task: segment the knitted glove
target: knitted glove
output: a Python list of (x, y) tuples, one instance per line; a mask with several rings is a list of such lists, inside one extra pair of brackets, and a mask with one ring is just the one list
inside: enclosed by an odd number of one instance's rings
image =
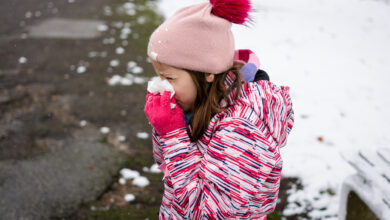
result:
[[(185, 127), (185, 123), (184, 114), (181, 108), (177, 104), (174, 97), (170, 98), (170, 92), (166, 91), (162, 95), (158, 94), (153, 94), (148, 92), (146, 99), (146, 103), (144, 111), (150, 123), (155, 130), (158, 135), (163, 135), (171, 131), (181, 128)], [(171, 103), (174, 103), (174, 108), (171, 108)]]

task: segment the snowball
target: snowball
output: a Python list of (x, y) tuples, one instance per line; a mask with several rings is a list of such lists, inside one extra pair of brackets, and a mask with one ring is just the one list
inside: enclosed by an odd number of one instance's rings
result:
[(107, 127), (101, 127), (100, 132), (104, 134), (105, 134), (109, 133), (110, 129)]
[(145, 132), (138, 132), (137, 135), (138, 138), (143, 139), (147, 139), (149, 136), (149, 134)]
[(144, 187), (150, 184), (149, 180), (146, 177), (142, 176), (138, 176), (140, 177), (136, 177), (133, 181), (133, 185), (140, 187)]
[(120, 173), (123, 177), (123, 178), (127, 179), (131, 179), (138, 178), (140, 175), (138, 171), (132, 170), (127, 168), (123, 168), (120, 172)]
[(135, 195), (131, 194), (126, 194), (124, 197), (125, 201), (130, 202), (134, 200), (135, 200)]
[(153, 94), (155, 94), (160, 93), (161, 95), (165, 92), (163, 91), (167, 91), (171, 92), (171, 98), (174, 96), (175, 92), (172, 86), (168, 81), (169, 80), (161, 80), (161, 78), (159, 77), (153, 77), (151, 81), (148, 82), (148, 86), (147, 91), (148, 91)]

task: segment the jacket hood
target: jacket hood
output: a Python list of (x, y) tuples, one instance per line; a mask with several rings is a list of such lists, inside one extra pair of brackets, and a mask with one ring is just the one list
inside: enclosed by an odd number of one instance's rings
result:
[[(241, 94), (238, 100), (231, 102), (248, 106), (256, 113), (261, 122), (257, 125), (259, 128), (264, 126), (267, 128), (273, 139), (279, 147), (284, 147), (287, 141), (287, 137), (293, 127), (294, 121), (294, 112), (292, 108), (292, 103), (288, 86), (278, 86), (266, 80), (258, 80), (260, 81), (253, 82), (243, 81), (241, 88)], [(235, 78), (234, 74), (230, 72), (225, 79), (225, 85), (228, 89), (233, 83)], [(229, 96), (232, 101), (235, 96), (236, 91), (232, 91)], [(255, 56), (252, 51), (250, 56)], [(246, 64), (249, 64), (248, 60), (245, 60)]]

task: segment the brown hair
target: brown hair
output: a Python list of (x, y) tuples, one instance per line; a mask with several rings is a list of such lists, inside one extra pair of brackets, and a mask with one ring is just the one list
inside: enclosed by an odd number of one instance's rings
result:
[[(240, 69), (241, 65), (234, 65), (233, 67), (226, 71), (215, 75), (214, 81), (210, 83), (206, 81), (206, 73), (197, 71), (187, 70), (190, 74), (193, 81), (197, 89), (197, 94), (193, 110), (192, 111), (193, 116), (191, 121), (192, 129), (192, 133), (190, 137), (192, 142), (196, 141), (201, 139), (209, 124), (212, 117), (216, 114), (223, 111), (228, 107), (233, 104), (229, 98), (229, 93), (236, 89), (234, 100), (237, 100), (240, 96), (240, 89), (242, 84), (240, 74)], [(224, 84), (225, 79), (230, 71), (234, 74), (234, 81), (232, 85), (226, 90)], [(226, 100), (227, 106), (221, 108), (219, 104), (222, 100)]]

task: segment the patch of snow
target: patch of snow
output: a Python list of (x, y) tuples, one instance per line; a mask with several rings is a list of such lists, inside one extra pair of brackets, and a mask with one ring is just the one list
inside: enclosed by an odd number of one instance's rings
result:
[(120, 182), (118, 183), (122, 185), (126, 184), (126, 179), (124, 178), (119, 178), (118, 182)]
[(34, 14), (30, 11), (27, 11), (25, 14), (25, 18), (31, 18), (33, 15)]
[(139, 16), (137, 19), (138, 24), (145, 24), (147, 20), (145, 16)]
[(140, 187), (144, 187), (150, 184), (149, 180), (146, 177), (142, 176), (138, 176), (140, 177), (136, 177), (133, 181), (133, 185)]
[(98, 54), (99, 53), (95, 51), (91, 51), (88, 53), (88, 57), (93, 58), (97, 56)]
[(112, 76), (108, 81), (108, 84), (111, 86), (116, 86), (114, 85), (120, 84), (122, 77), (118, 75), (116, 75)]
[(112, 15), (112, 11), (110, 7), (111, 6), (106, 6), (108, 5), (104, 6), (103, 11), (104, 9), (104, 14), (107, 16), (111, 16)]
[(134, 16), (136, 13), (136, 5), (134, 3), (128, 2), (122, 5), (124, 6), (122, 6), (124, 9), (126, 14), (132, 16)]
[(132, 179), (136, 178), (140, 176), (140, 173), (137, 171), (126, 168), (124, 168), (120, 170), (120, 174), (124, 177), (122, 178), (128, 179)]
[(117, 48), (116, 49), (116, 53), (119, 54), (123, 54), (125, 51), (123, 47), (119, 47)]
[(23, 64), (27, 62), (27, 58), (25, 57), (20, 57), (18, 61), (19, 63)]
[(158, 166), (155, 162), (150, 168), (146, 167), (143, 168), (144, 173), (145, 172), (156, 173), (162, 173), (162, 172), (159, 168), (158, 170)]
[(130, 202), (135, 200), (135, 195), (131, 194), (126, 194), (124, 197), (125, 201)]
[(150, 135), (146, 132), (138, 132), (137, 135), (138, 138), (143, 139), (147, 139), (149, 136)]
[(125, 86), (129, 86), (133, 84), (133, 81), (132, 80), (128, 78), (122, 77), (120, 80), (120, 84)]
[(137, 6), (133, 3), (131, 2), (127, 2), (123, 4), (123, 7), (126, 9), (135, 9), (136, 7)]
[(134, 83), (139, 84), (143, 84), (147, 81), (146, 78), (142, 77), (136, 77), (138, 76), (134, 77)]
[(81, 74), (86, 72), (86, 67), (84, 66), (78, 66), (77, 71), (78, 74)]
[(133, 68), (137, 66), (137, 63), (134, 61), (129, 61), (127, 65), (128, 70)]
[(80, 125), (81, 127), (85, 127), (87, 125), (87, 121), (86, 120), (82, 120), (81, 122), (80, 120)]
[(132, 32), (132, 31), (129, 27), (125, 27), (121, 29), (120, 39), (121, 38), (122, 39), (127, 39), (129, 34), (133, 33)]
[(108, 84), (111, 86), (121, 85), (126, 86), (130, 86), (134, 83), (139, 84), (144, 84), (146, 81), (147, 80), (143, 77), (136, 77), (131, 74), (126, 74), (125, 77), (123, 77), (119, 75), (114, 75), (110, 78), (108, 80)]
[(119, 66), (119, 62), (120, 63), (118, 59), (115, 59), (110, 61), (110, 65), (111, 67), (115, 67)]
[(104, 38), (103, 40), (103, 44), (114, 44), (115, 42), (115, 38), (111, 37), (109, 38)]
[(118, 139), (121, 143), (122, 142), (126, 141), (126, 136), (120, 135), (119, 137), (118, 135)]
[(137, 171), (126, 168), (123, 168), (120, 172), (120, 173), (124, 179), (132, 179), (133, 185), (140, 187), (144, 187), (150, 184), (149, 180), (145, 177), (140, 175), (141, 174)]
[(137, 74), (141, 74), (143, 72), (143, 68), (139, 66), (137, 66), (132, 69), (132, 73)]
[(106, 127), (102, 127), (101, 126), (100, 131), (102, 134), (106, 134), (109, 133), (110, 129), (111, 128)]
[(103, 32), (107, 31), (109, 29), (107, 25), (105, 24), (101, 24), (97, 26), (97, 30)]

